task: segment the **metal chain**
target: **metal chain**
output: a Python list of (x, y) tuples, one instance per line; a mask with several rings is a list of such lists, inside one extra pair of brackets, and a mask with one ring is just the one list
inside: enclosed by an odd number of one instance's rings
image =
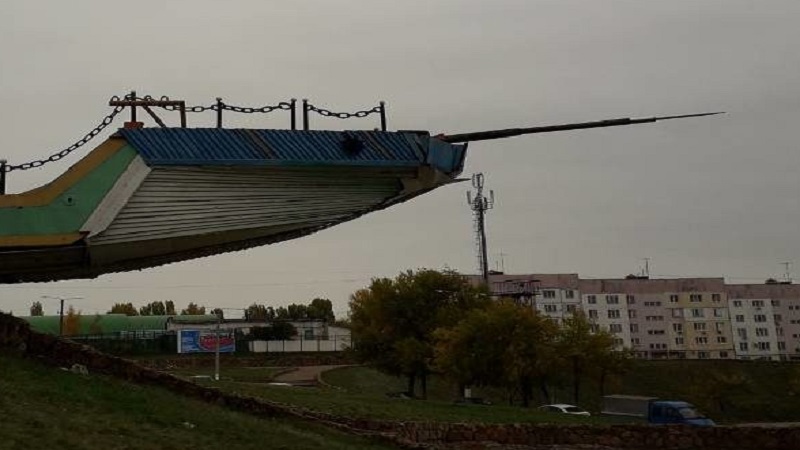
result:
[(367, 110), (363, 110), (352, 113), (340, 112), (333, 112), (329, 110), (317, 107), (311, 104), (307, 104), (308, 110), (316, 112), (321, 115), (327, 117), (333, 117), (342, 119), (346, 119), (354, 117), (358, 118), (362, 118), (374, 113), (380, 113), (381, 109), (381, 106), (377, 106), (371, 109)]
[[(17, 165), (9, 165), (5, 166), (5, 171), (10, 172), (16, 170), (26, 170), (43, 166), (44, 164), (60, 160), (90, 141), (112, 123), (114, 119), (125, 107), (117, 106), (106, 116), (102, 120), (99, 124), (80, 139), (68, 147), (44, 159), (32, 161)], [(119, 97), (115, 96), (110, 100), (119, 100)]]
[[(245, 107), (220, 103), (222, 109), (235, 112), (248, 114), (257, 113), (269, 113), (276, 110), (292, 110), (292, 105), (288, 102), (282, 102), (276, 105), (270, 105), (259, 107)], [(200, 113), (208, 111), (217, 111), (219, 108), (218, 104), (214, 104), (207, 106), (198, 105), (196, 106), (185, 106), (185, 112)], [(180, 107), (176, 106), (161, 106), (161, 108), (171, 111), (176, 111), (180, 110)], [(138, 100), (155, 100), (152, 96), (146, 96)], [(169, 97), (163, 95), (159, 100), (170, 101)]]

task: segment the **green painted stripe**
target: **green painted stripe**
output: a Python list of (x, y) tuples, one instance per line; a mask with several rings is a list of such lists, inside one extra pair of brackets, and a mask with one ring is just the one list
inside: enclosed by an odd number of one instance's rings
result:
[(48, 205), (32, 207), (12, 207), (0, 208), (0, 236), (9, 235), (39, 235), (73, 233), (79, 230), (138, 153), (131, 146), (126, 145), (58, 197)]

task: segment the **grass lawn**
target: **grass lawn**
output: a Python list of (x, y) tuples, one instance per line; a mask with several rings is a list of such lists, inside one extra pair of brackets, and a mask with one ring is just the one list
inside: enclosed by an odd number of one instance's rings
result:
[(303, 422), (258, 418), (180, 396), (159, 388), (138, 386), (107, 377), (95, 375), (83, 376), (44, 366), (32, 361), (0, 354), (0, 449), (79, 449), (83, 450), (134, 449), (216, 450), (263, 449), (369, 449), (388, 448), (380, 444)]
[[(502, 405), (461, 405), (442, 400), (420, 400), (388, 398), (382, 390), (380, 394), (351, 392), (337, 389), (325, 388), (291, 387), (246, 384), (231, 382), (219, 382), (203, 381), (203, 384), (213, 385), (227, 391), (258, 397), (273, 401), (304, 407), (312, 410), (350, 417), (391, 420), (405, 420), (455, 422), (516, 423), (532, 422), (543, 423), (619, 423), (619, 420), (602, 417), (585, 417), (543, 413), (536, 410)], [(331, 372), (359, 370), (363, 368), (335, 369)]]

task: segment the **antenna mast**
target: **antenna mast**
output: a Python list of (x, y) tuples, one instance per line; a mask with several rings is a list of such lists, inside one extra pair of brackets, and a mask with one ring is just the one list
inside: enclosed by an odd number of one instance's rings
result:
[(472, 176), (472, 185), (477, 190), (473, 198), (471, 190), (467, 192), (467, 198), (468, 204), (473, 211), (474, 219), (474, 227), (476, 235), (476, 243), (479, 267), (485, 284), (489, 285), (488, 260), (487, 247), (485, 231), (485, 213), (494, 207), (494, 192), (490, 189), (488, 197), (484, 196), (483, 188), (484, 186), (484, 177), (482, 173), (477, 173)]
[(784, 281), (787, 285), (792, 283), (791, 272), (791, 268), (792, 262), (783, 262), (782, 265), (784, 265), (785, 269), (784, 277)]

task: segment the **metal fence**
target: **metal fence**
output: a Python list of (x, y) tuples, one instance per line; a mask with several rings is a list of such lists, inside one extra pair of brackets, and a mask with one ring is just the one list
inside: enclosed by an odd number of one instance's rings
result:
[[(70, 336), (66, 337), (77, 342), (89, 345), (101, 351), (116, 355), (152, 355), (177, 354), (177, 331), (136, 331), (86, 335)], [(301, 335), (297, 339), (287, 340), (254, 340), (249, 335), (236, 331), (236, 354), (259, 353), (331, 352), (343, 351), (351, 346), (351, 340), (349, 335), (329, 336), (325, 339), (320, 338), (306, 339)]]

